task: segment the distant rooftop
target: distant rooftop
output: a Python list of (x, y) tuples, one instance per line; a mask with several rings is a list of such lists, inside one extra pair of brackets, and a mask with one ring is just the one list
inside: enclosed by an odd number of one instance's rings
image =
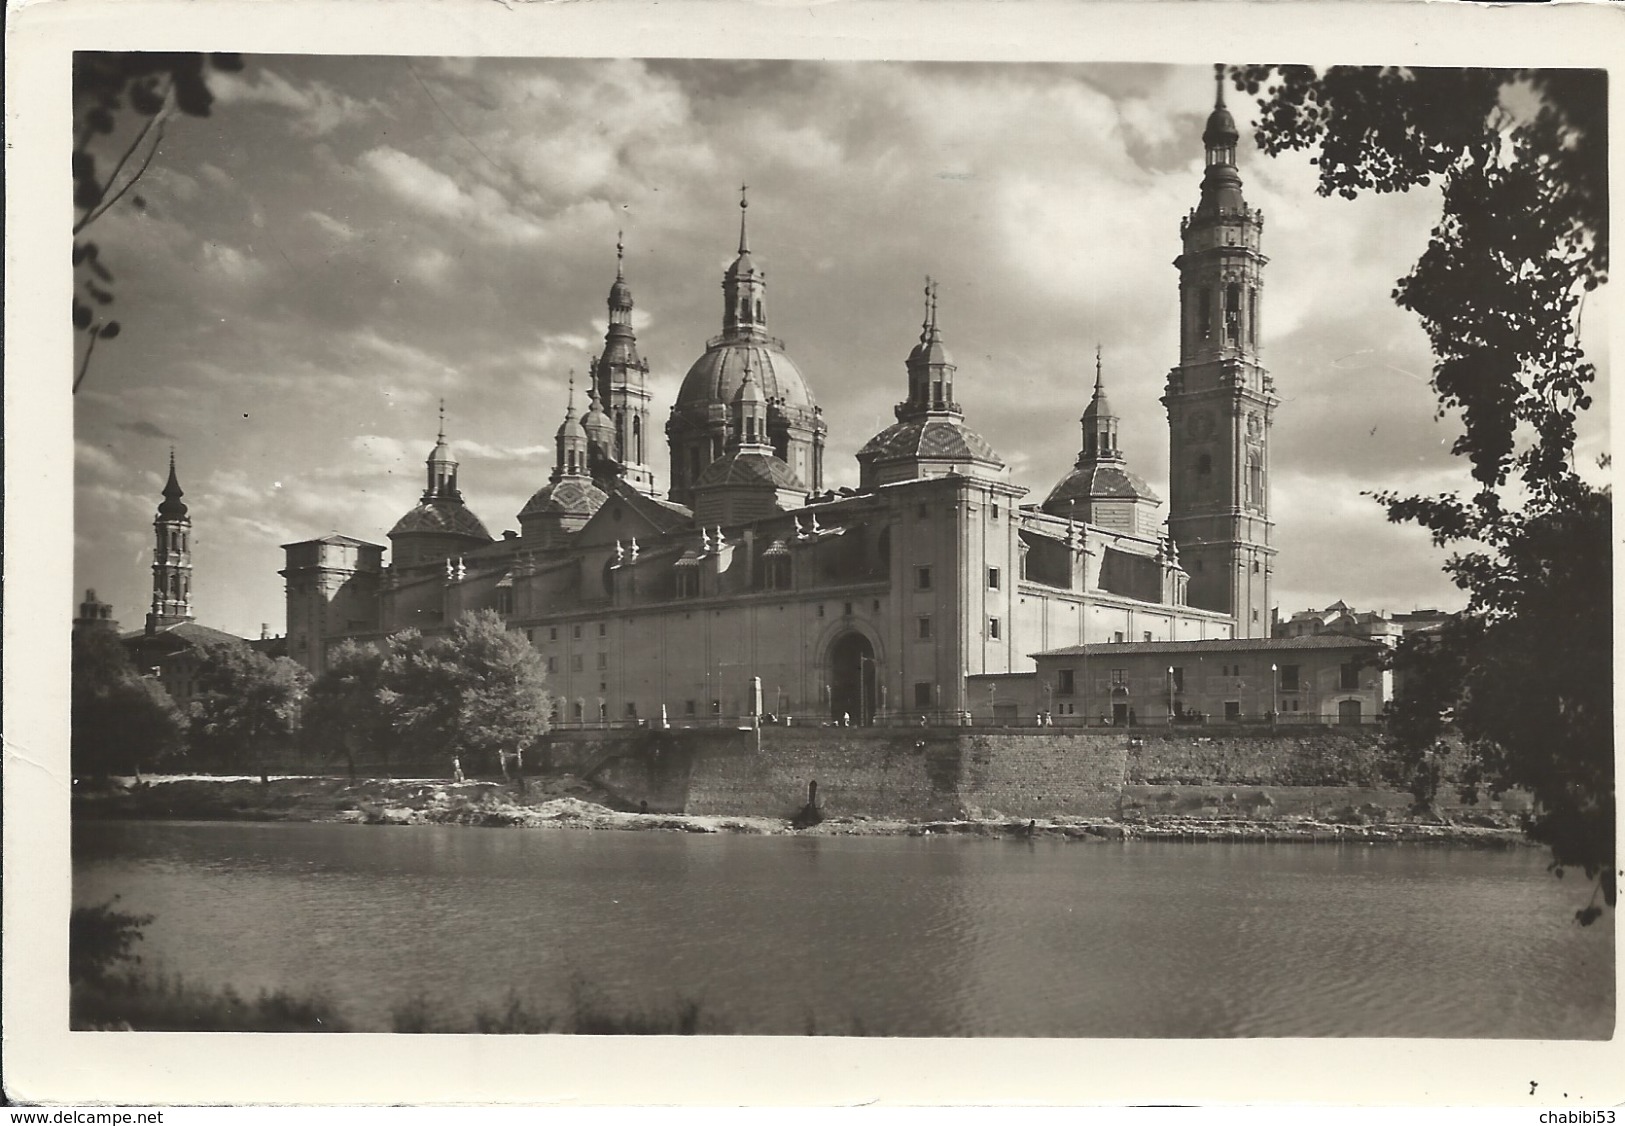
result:
[(1323, 649), (1382, 648), (1381, 643), (1362, 638), (1336, 634), (1317, 634), (1308, 636), (1285, 638), (1227, 638), (1192, 641), (1170, 641), (1099, 643), (1067, 647), (1031, 654), (1035, 657), (1131, 655), (1135, 654), (1229, 652)]

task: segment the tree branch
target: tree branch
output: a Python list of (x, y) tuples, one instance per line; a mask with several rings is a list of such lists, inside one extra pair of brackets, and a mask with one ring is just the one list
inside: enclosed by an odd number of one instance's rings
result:
[(145, 125), (122, 155), (107, 180), (109, 187), (114, 184), (132, 155), (156, 125), (159, 133), (154, 139), (141, 166), (115, 194), (89, 210), (73, 227), (72, 234), (76, 236), (115, 204), (142, 176), (151, 162), (161, 141), (169, 110), (167, 102), (169, 91), (165, 89), (165, 104)]

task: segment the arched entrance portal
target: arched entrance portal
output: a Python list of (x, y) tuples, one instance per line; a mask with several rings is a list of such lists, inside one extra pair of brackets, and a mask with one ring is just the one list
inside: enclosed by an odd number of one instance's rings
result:
[(827, 674), (830, 691), (830, 710), (832, 718), (838, 721), (844, 715), (850, 715), (852, 722), (862, 725), (870, 724), (878, 708), (877, 669), (872, 645), (866, 636), (855, 631), (844, 634), (835, 641), (829, 651)]

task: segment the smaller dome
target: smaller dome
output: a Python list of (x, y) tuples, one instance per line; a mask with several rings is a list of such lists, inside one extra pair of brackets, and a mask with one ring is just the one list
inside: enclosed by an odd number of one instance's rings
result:
[(595, 390), (591, 399), (590, 407), (582, 422), (583, 431), (591, 439), (597, 442), (606, 452), (610, 449), (614, 434), (614, 424), (603, 410)]
[(631, 308), (634, 304), (630, 287), (623, 277), (618, 276), (612, 285), (608, 299), (610, 306), (618, 308)]
[(575, 416), (572, 408), (567, 414), (556, 433), (556, 437), (561, 439), (568, 438), (575, 438), (585, 442), (587, 438), (587, 433), (582, 424)]
[(1218, 105), (1208, 117), (1202, 140), (1207, 147), (1222, 147), (1235, 145), (1240, 138), (1233, 116), (1223, 105)]
[(523, 523), (529, 519), (550, 514), (571, 515), (593, 515), (605, 503), (608, 494), (589, 481), (577, 478), (566, 478), (542, 487), (527, 502), (519, 514), (519, 520)]
[(718, 486), (770, 486), (774, 488), (804, 492), (805, 488), (788, 464), (775, 455), (757, 450), (735, 450), (706, 467), (694, 486), (696, 490)]
[(1081, 503), (1093, 500), (1144, 500), (1160, 504), (1160, 499), (1141, 477), (1129, 471), (1120, 464), (1106, 463), (1088, 463), (1075, 469), (1058, 483), (1041, 506), (1044, 511), (1053, 515), (1068, 516), (1072, 501)]
[(728, 269), (725, 276), (733, 278), (753, 276), (757, 274), (751, 253), (747, 250), (741, 252)]
[(473, 512), (460, 502), (436, 499), (422, 501), (399, 520), (388, 534), (391, 538), (408, 534), (437, 534), (466, 536), (489, 542), (492, 538), (483, 524)]
[(1002, 461), (988, 442), (957, 419), (938, 417), (902, 421), (874, 436), (856, 455), (861, 459), (890, 460), (915, 457), (935, 460), (966, 459), (1002, 465)]

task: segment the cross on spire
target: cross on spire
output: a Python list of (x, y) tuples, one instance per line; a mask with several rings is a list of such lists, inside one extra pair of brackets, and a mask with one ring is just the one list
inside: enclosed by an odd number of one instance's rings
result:
[(442, 396), (439, 401), (439, 422), (438, 439), (441, 443), (445, 441), (445, 402)]
[(1224, 87), (1225, 67), (1223, 63), (1214, 63), (1216, 92), (1215, 109), (1224, 109)]
[(1096, 378), (1095, 385), (1097, 390), (1103, 389), (1102, 362), (1102, 352), (1101, 345), (1097, 342), (1096, 353)]
[(623, 280), (624, 240), (624, 231), (618, 231), (616, 248), (617, 256), (617, 280)]
[(742, 183), (740, 190), (741, 194), (740, 202), (741, 218), (739, 253), (744, 254), (749, 252), (746, 223), (746, 212), (748, 208), (747, 185)]

